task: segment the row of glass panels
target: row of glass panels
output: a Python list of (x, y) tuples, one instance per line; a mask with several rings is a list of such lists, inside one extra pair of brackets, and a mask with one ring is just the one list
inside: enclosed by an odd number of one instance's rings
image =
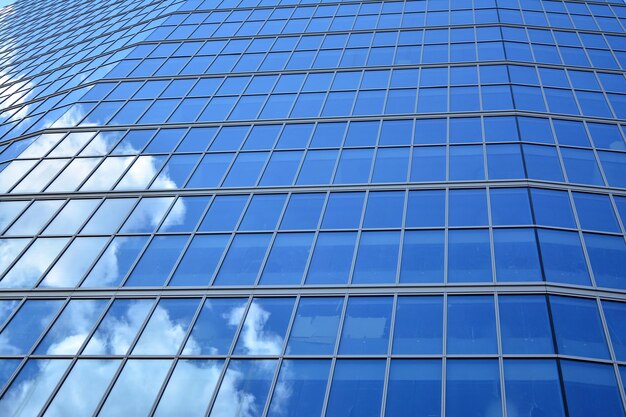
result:
[(354, 230), (359, 229), (442, 228), (537, 225), (557, 228), (623, 234), (620, 222), (626, 225), (626, 197), (536, 188), (469, 188), (442, 190), (413, 190), (293, 193), (188, 196), (144, 197), (109, 198), (53, 199), (29, 201), (17, 200), (0, 202), (0, 233), (6, 236), (110, 235), (114, 234), (211, 232), (252, 231)]
[[(149, 415), (157, 398), (163, 396), (156, 409), (156, 416), (203, 416), (209, 407), (212, 416), (262, 416), (267, 409), (268, 416), (320, 416), (325, 409), (325, 416), (380, 416), (383, 403), (386, 416), (406, 415), (441, 416), (443, 404), (446, 416), (494, 417), (503, 415), (502, 396), (509, 414), (520, 416), (565, 416), (562, 388), (571, 417), (600, 417), (624, 415), (614, 366), (605, 363), (546, 359), (468, 359), (454, 358), (455, 353), (497, 353), (499, 335), (503, 352), (552, 354), (554, 332), (559, 354), (610, 358), (596, 299), (549, 296), (553, 325), (552, 331), (545, 296), (501, 296), (497, 297), (497, 321), (493, 296), (448, 296), (445, 311), (442, 296), (399, 296), (392, 316), (395, 297), (325, 297), (301, 297), (295, 306), (295, 298), (216, 299), (160, 299), (118, 299), (109, 304), (104, 300), (70, 300), (59, 315), (63, 300), (26, 300), (0, 335), (16, 345), (3, 344), (3, 353), (24, 354), (37, 339), (41, 339), (33, 354), (62, 355), (117, 355), (113, 358), (71, 359), (32, 358), (25, 362), (0, 401), (0, 409), (7, 416), (37, 416), (57, 385), (61, 387), (44, 415), (90, 415), (102, 405), (99, 416)], [(442, 353), (444, 314), (446, 325), (445, 350), (450, 357), (442, 363), (440, 359), (294, 359), (212, 359), (189, 358), (200, 355), (287, 355), (368, 355), (424, 355)], [(626, 310), (621, 303), (604, 301), (602, 305), (616, 357), (624, 359), (626, 348), (623, 338)], [(22, 361), (18, 359), (0, 360), (2, 382), (4, 386)], [(180, 360), (132, 358), (136, 355), (176, 355), (189, 356)], [(2, 302), (4, 317), (18, 302)], [(42, 339), (38, 335), (57, 316), (56, 320)], [(131, 359), (120, 358), (131, 348)], [(102, 321), (91, 331), (98, 316)], [(336, 343), (338, 327), (342, 335)]]
[(9, 356), (39, 355), (136, 356), (237, 356), (384, 355), (434, 356), (445, 355), (560, 355), (626, 362), (626, 304), (603, 300), (601, 312), (595, 299), (537, 295), (462, 295), (434, 296), (381, 296), (326, 297), (206, 298), (77, 299), (49, 299), (1, 300), (2, 320), (0, 355)]
[[(267, 124), (159, 129), (86, 131), (63, 133), (50, 133), (34, 136), (4, 145), (1, 150), (0, 161), (5, 162), (15, 159), (62, 158), (78, 156), (83, 157), (113, 155), (155, 154), (271, 150), (289, 150), (335, 148), (351, 148), (435, 145), (449, 144), (453, 145), (487, 143), (492, 144), (523, 142), (570, 147), (624, 151), (626, 147), (621, 125), (573, 121), (558, 119), (543, 119), (530, 117), (499, 116), (495, 117), (482, 117), (384, 120), (282, 124)], [(124, 91), (128, 86), (121, 84), (114, 89), (113, 95), (121, 86)], [(108, 91), (113, 87), (104, 85)]]
[(15, 160), (4, 165), (0, 175), (0, 193), (26, 194), (43, 192), (157, 190), (267, 186), (387, 183), (502, 180), (529, 179), (565, 183), (565, 174), (569, 183), (626, 188), (626, 153), (622, 153), (524, 144), (491, 144), (443, 146), (336, 149), (329, 149), (285, 151), (225, 152), (204, 154), (158, 155), (63, 158), (36, 160)]

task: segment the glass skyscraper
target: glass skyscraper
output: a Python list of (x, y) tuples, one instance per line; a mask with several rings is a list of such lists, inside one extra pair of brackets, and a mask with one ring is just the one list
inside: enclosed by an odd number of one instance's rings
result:
[(623, 1), (537, 0), (21, 0), (0, 10), (0, 417), (625, 417), (626, 396), (626, 5)]

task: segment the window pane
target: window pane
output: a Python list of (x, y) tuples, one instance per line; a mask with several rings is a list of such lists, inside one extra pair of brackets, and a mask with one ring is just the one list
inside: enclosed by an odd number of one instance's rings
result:
[(311, 251), (311, 246), (314, 235), (313, 233), (281, 233), (276, 236), (271, 250), (260, 280), (260, 285), (283, 284), (300, 284), (309, 255)]
[(390, 283), (395, 282), (398, 260), (398, 256), (400, 237), (400, 232), (392, 232), (380, 231), (378, 232), (362, 232), (359, 242), (359, 247), (357, 253), (356, 263), (352, 279), (352, 283)]
[(307, 297), (300, 299), (294, 323), (288, 341), (286, 353), (292, 355), (303, 355), (332, 354), (334, 350), (340, 318), (344, 302), (343, 298), (334, 298), (327, 297), (321, 298), (311, 298)]
[(33, 359), (28, 361), (9, 387), (0, 400), (0, 414), (4, 416), (37, 416), (41, 409), (68, 367), (71, 361), (66, 359), (61, 360)]
[(324, 194), (293, 194), (290, 199), (288, 204), (280, 226), (280, 230), (300, 230), (313, 229), (317, 228), (322, 208), (326, 195)]
[(572, 232), (552, 230), (538, 229), (538, 234), (544, 270), (545, 278), (548, 281), (577, 284), (582, 285), (590, 285), (589, 277), (578, 233)]
[(449, 195), (449, 216), (448, 220), (449, 226), (483, 226), (488, 225), (487, 208), (486, 190), (481, 189), (479, 190), (450, 190)]
[(335, 367), (326, 413), (326, 417), (343, 417), (351, 415), (362, 417), (378, 417), (381, 411), (383, 387), (386, 361), (382, 360), (337, 360)]
[(406, 227), (443, 227), (445, 222), (445, 190), (435, 190), (433, 191), (409, 191), (409, 195), (406, 218)]
[(54, 324), (40, 343), (34, 353), (38, 354), (57, 355), (73, 355), (77, 353), (106, 306), (107, 300), (79, 300), (75, 299), (70, 301)]
[(123, 369), (101, 410), (98, 416), (107, 417), (113, 417), (123, 415), (147, 415), (156, 399), (158, 392), (169, 369), (171, 364), (171, 360), (140, 360), (128, 360)]
[(392, 353), (397, 354), (440, 354), (442, 350), (443, 312), (443, 297), (417, 296), (400, 296), (397, 302)]
[(248, 198), (247, 196), (217, 196), (214, 199), (206, 215), (199, 228), (199, 231), (230, 231), (234, 229), (241, 216), (241, 213)]
[(405, 192), (370, 192), (368, 196), (366, 209), (363, 227), (368, 228), (395, 228), (402, 226), (402, 216), (404, 208)]
[(617, 360), (623, 361), (626, 356), (626, 304), (615, 302), (603, 301), (602, 304), (610, 337)]
[(205, 415), (208, 404), (215, 389), (223, 364), (222, 360), (179, 360), (170, 378), (156, 410), (154, 416), (165, 417), (174, 417), (182, 415), (189, 417), (201, 417)]
[(596, 301), (592, 299), (570, 298), (555, 296), (550, 296), (550, 303), (556, 338), (559, 353), (576, 356), (584, 356), (608, 359), (608, 350), (597, 307)]
[(126, 275), (148, 240), (148, 236), (139, 236), (121, 237), (119, 236), (114, 238), (90, 272), (81, 286), (84, 287), (99, 287), (118, 286)]
[(195, 235), (191, 243), (186, 250), (168, 285), (171, 286), (208, 286), (214, 274), (216, 268), (230, 239), (230, 235), (222, 234), (216, 235)]
[(426, 230), (424, 231), (406, 231), (404, 235), (400, 276), (400, 282), (420, 282), (424, 283), (443, 282), (444, 276), (444, 231), (435, 230), (431, 231)]
[(277, 355), (281, 353), (283, 344), (294, 305), (294, 298), (257, 298), (251, 303), (234, 351), (235, 354), (258, 355)]
[(243, 317), (244, 310), (247, 303), (247, 299), (237, 298), (208, 298), (205, 302), (182, 352), (185, 355), (223, 355), (228, 353), (231, 346), (237, 329)]
[(98, 327), (96, 331), (85, 348), (82, 354), (91, 355), (125, 355), (141, 326), (144, 322), (151, 308), (154, 303), (154, 299), (117, 299), (112, 305)]
[(528, 416), (541, 415), (557, 417), (565, 417), (562, 394), (557, 367), (555, 361), (551, 360), (504, 360), (505, 386), (507, 413), (515, 413), (520, 416)]
[(595, 280), (599, 287), (609, 287), (622, 289), (626, 289), (626, 244), (621, 236), (613, 236), (585, 233), (584, 238)]
[(323, 406), (330, 366), (330, 360), (284, 360), (282, 364), (268, 413), (268, 417), (319, 417)]
[[(210, 417), (261, 417), (267, 398), (276, 367), (277, 360), (232, 360), (229, 364), (211, 411)], [(232, 406), (237, 403), (237, 407)]]
[(441, 377), (441, 362), (437, 360), (398, 360), (391, 361), (385, 412), (385, 416), (391, 417), (398, 416), (410, 416), (423, 417), (440, 415), (442, 390)]
[(349, 300), (339, 348), (339, 354), (386, 354), (388, 349), (393, 297), (354, 297)]
[(0, 346), (0, 353), (7, 355), (20, 355), (27, 354), (44, 329), (48, 326), (63, 303), (61, 300), (27, 300), (21, 307), (16, 314), (1, 332), (0, 337), (4, 342)]
[(495, 229), (493, 233), (496, 270), (496, 278), (499, 282), (532, 281), (542, 281), (542, 276), (535, 233), (533, 229)]
[(446, 417), (502, 417), (500, 383), (498, 361), (489, 359), (455, 360), (447, 360), (446, 373)]
[(182, 236), (157, 236), (152, 240), (126, 282), (123, 286), (162, 286), (170, 274), (188, 240), (188, 235)]
[(274, 230), (285, 201), (286, 195), (281, 194), (275, 195), (254, 195), (240, 225), (239, 230)]
[(488, 230), (484, 229), (478, 229), (474, 230), (450, 230), (448, 234), (448, 282), (490, 282), (493, 280), (491, 266), (491, 256)]
[(48, 417), (60, 417), (70, 415), (83, 416), (92, 415), (106, 390), (122, 360), (89, 360), (78, 360), (51, 403), (44, 415)]
[(307, 275), (306, 284), (336, 284), (347, 283), (349, 274), (351, 268), (357, 233), (355, 232), (329, 232), (325, 233), (319, 233)]
[(447, 348), (447, 353), (458, 354), (485, 353), (497, 353), (496, 328), (494, 304), (492, 296), (449, 296), (447, 310), (447, 327), (448, 331)]
[(620, 398), (613, 366), (609, 365), (570, 361), (564, 360), (561, 364), (562, 375), (569, 413), (571, 417), (587, 417), (624, 416), (624, 410)]
[(253, 284), (257, 276), (271, 238), (271, 234), (241, 234), (236, 235), (221, 266), (215, 281), (215, 285), (236, 285)]
[(553, 353), (554, 349), (551, 328), (545, 296), (518, 296), (510, 295), (508, 296), (499, 296), (498, 301), (503, 353), (520, 354)]
[(490, 189), (492, 223), (495, 225), (529, 225), (533, 223), (530, 206), (530, 201), (527, 189), (520, 189), (513, 188), (509, 189)]
[(331, 193), (328, 200), (322, 224), (322, 228), (327, 229), (338, 229), (355, 228), (359, 227), (364, 199), (365, 193)]

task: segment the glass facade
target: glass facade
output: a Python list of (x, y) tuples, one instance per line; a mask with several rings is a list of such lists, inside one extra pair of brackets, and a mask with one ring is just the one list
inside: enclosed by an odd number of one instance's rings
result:
[(621, 0), (76, 0), (21, 0), (0, 10), (0, 416), (314, 417), (626, 417), (626, 4)]

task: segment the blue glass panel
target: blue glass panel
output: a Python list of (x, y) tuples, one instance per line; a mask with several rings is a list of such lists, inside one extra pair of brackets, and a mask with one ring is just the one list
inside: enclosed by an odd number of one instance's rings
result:
[(306, 280), (306, 284), (346, 283), (350, 272), (356, 239), (356, 233), (346, 232), (333, 232), (329, 233), (320, 233), (317, 239), (315, 249), (311, 261)]
[(240, 153), (233, 164), (224, 182), (224, 186), (229, 187), (235, 187), (252, 186), (256, 184), (261, 171), (268, 157), (269, 153), (265, 152), (254, 152), (252, 153)]
[(398, 263), (398, 259), (400, 238), (400, 232), (386, 231), (381, 231), (377, 232), (362, 232), (360, 237), (359, 244), (352, 282), (356, 284), (365, 283), (388, 283), (395, 282)]
[(349, 299), (339, 347), (339, 354), (386, 354), (388, 350), (392, 311), (393, 297), (353, 297)]
[(321, 413), (331, 364), (330, 360), (286, 360), (282, 362), (281, 368), (267, 416), (272, 417), (319, 417)]
[(174, 198), (170, 198), (142, 198), (120, 230), (121, 233), (132, 233), (151, 232), (160, 224), (162, 219), (168, 210)]
[(362, 211), (364, 201), (365, 193), (353, 192), (355, 193), (331, 193), (328, 200), (322, 224), (322, 229), (342, 229), (355, 228), (359, 227)]
[(159, 301), (144, 329), (132, 352), (133, 355), (172, 355), (177, 354), (183, 341), (189, 326), (199, 305), (200, 300), (196, 298), (184, 298), (179, 299), (167, 298)]
[(208, 404), (217, 384), (219, 375), (223, 366), (223, 360), (179, 360), (171, 376), (155, 411), (154, 416), (161, 417), (171, 417), (181, 413), (189, 417), (201, 417), (205, 415)]
[(520, 145), (488, 145), (487, 149), (488, 173), (489, 179), (493, 180), (506, 179), (517, 179), (526, 178)]
[(196, 235), (186, 250), (168, 285), (173, 286), (208, 286), (216, 268), (230, 239), (230, 235)]
[(616, 302), (604, 301), (603, 300), (602, 305), (610, 337), (617, 360), (623, 361), (626, 356), (626, 304)]
[(274, 195), (257, 195), (253, 196), (240, 225), (238, 230), (274, 230), (284, 204), (286, 198), (286, 194), (276, 194)]
[(284, 214), (280, 227), (281, 230), (300, 230), (313, 229), (317, 228), (322, 208), (326, 195), (321, 194), (293, 194), (290, 199)]
[(372, 178), (372, 182), (380, 182), (384, 183), (391, 182), (405, 182), (407, 177), (407, 173), (409, 161), (410, 148), (406, 147), (401, 148), (381, 148), (377, 150)]
[(484, 229), (475, 229), (473, 230), (450, 230), (448, 233), (448, 282), (492, 282), (491, 255), (488, 230)]
[(437, 360), (399, 360), (391, 360), (388, 386), (388, 390), (384, 415), (389, 417), (407, 415), (423, 417), (440, 415), (441, 403), (441, 362)]
[(582, 229), (595, 230), (610, 232), (620, 232), (619, 227), (610, 200), (608, 196), (584, 193), (573, 193), (574, 200), (579, 221)]
[(494, 353), (497, 351), (495, 314), (493, 298), (489, 296), (450, 296), (448, 300), (447, 313), (448, 311), (448, 326), (447, 353)]
[(531, 195), (535, 217), (537, 224), (550, 226), (561, 227), (576, 228), (568, 194), (564, 191), (549, 190), (541, 189), (531, 189)]
[(626, 244), (621, 236), (613, 236), (585, 233), (584, 239), (595, 280), (597, 285), (601, 287), (609, 287), (622, 289), (626, 288)]
[(373, 149), (347, 149), (342, 152), (339, 161), (334, 180), (333, 183), (338, 184), (367, 183), (369, 179), (373, 155)]
[(34, 351), (36, 354), (59, 355), (72, 355), (76, 354), (103, 311), (107, 303), (106, 300), (77, 300), (75, 299), (70, 301), (58, 318)]
[(529, 197), (527, 189), (506, 188), (500, 189), (490, 189), (492, 223), (495, 225), (526, 225), (533, 224)]
[(545, 278), (548, 281), (586, 285), (590, 284), (589, 276), (586, 265), (578, 233), (554, 230), (537, 229), (542, 258)]
[(260, 285), (283, 284), (300, 284), (305, 268), (308, 259), (311, 252), (311, 246), (314, 234), (312, 233), (282, 233), (277, 235), (275, 239), (267, 261), (260, 279)]
[(243, 326), (241, 330), (233, 354), (258, 355), (277, 355), (281, 353), (284, 341), (294, 305), (294, 298), (256, 298), (250, 305)]
[(620, 398), (614, 369), (612, 365), (597, 364), (564, 360), (560, 362), (569, 414), (572, 417), (587, 417), (624, 416), (624, 410)]
[(169, 213), (158, 230), (161, 232), (193, 232), (206, 207), (210, 200), (210, 197), (180, 197), (172, 207)]
[(449, 177), (450, 180), (485, 180), (485, 174), (483, 150), (482, 146), (467, 145), (465, 146), (453, 146), (449, 148), (449, 156), (450, 160)]
[(409, 192), (406, 219), (406, 227), (443, 227), (445, 223), (445, 191), (441, 190), (426, 190), (424, 191), (413, 191)]
[(0, 345), (0, 353), (7, 355), (19, 355), (27, 354), (30, 350), (33, 344), (39, 337), (41, 333), (48, 326), (63, 303), (61, 300), (27, 300), (22, 306), (11, 320), (2, 331), (0, 335), (6, 342)]
[(127, 286), (160, 286), (164, 284), (188, 240), (188, 236), (157, 236), (152, 240), (124, 285)]
[(67, 359), (48, 360), (50, 359), (30, 359), (20, 371), (0, 400), (0, 414), (8, 416), (37, 416), (40, 412), (46, 401), (70, 364), (71, 360)]
[(493, 231), (496, 275), (496, 280), (502, 282), (511, 281), (542, 281), (542, 275), (536, 239), (534, 230), (530, 229), (497, 229)]
[(488, 359), (456, 360), (447, 360), (446, 371), (446, 417), (502, 417), (502, 412), (499, 369), (497, 360)]
[(564, 181), (563, 174), (558, 156), (554, 147), (531, 145), (524, 144), (522, 145), (527, 174), (529, 179), (534, 179), (552, 181)]
[(541, 296), (499, 296), (498, 301), (503, 353), (521, 354), (554, 353), (552, 334), (548, 310), (545, 297)]
[(442, 350), (443, 312), (443, 297), (421, 296), (400, 296), (397, 301), (392, 351), (395, 354), (440, 354)]
[(551, 296), (550, 303), (557, 345), (559, 353), (568, 355), (601, 358), (607, 359), (609, 355), (605, 337), (597, 307), (596, 301), (591, 299), (571, 298)]
[(287, 346), (286, 353), (290, 355), (309, 355), (332, 354), (334, 351), (341, 314), (344, 302), (343, 298), (320, 297), (320, 298), (307, 297), (300, 299), (296, 315)]
[(300, 173), (296, 182), (298, 185), (307, 184), (326, 184), (330, 182), (338, 151), (334, 150), (314, 150), (307, 152)]
[(507, 413), (514, 413), (519, 416), (548, 416), (561, 417), (565, 416), (563, 401), (556, 362), (552, 360), (504, 360), (504, 371)]
[(220, 268), (215, 280), (215, 285), (249, 285), (254, 283), (257, 276), (272, 236), (271, 234), (238, 234), (234, 239)]
[(227, 169), (233, 160), (234, 154), (230, 153), (224, 153), (222, 154), (207, 154), (203, 157), (198, 166), (187, 183), (186, 188), (206, 188), (218, 186), (222, 181)]
[(84, 287), (98, 287), (117, 286), (123, 279), (126, 275), (148, 240), (148, 236), (136, 236), (122, 237), (118, 236), (113, 239), (84, 281), (81, 286)]
[(600, 173), (593, 151), (589, 150), (568, 148), (562, 148), (561, 151), (565, 168), (569, 181), (573, 183), (577, 183), (595, 185), (604, 185), (604, 181)]
[(437, 146), (433, 147), (419, 147), (413, 149), (413, 155), (411, 165), (410, 181), (445, 181), (446, 177), (446, 148), (442, 146)]
[(444, 278), (444, 231), (434, 230), (432, 231), (406, 231), (404, 235), (400, 276), (400, 282), (421, 282), (426, 283), (439, 282), (443, 282)]
[(228, 353), (233, 341), (236, 332), (243, 317), (243, 312), (247, 303), (247, 299), (243, 298), (207, 298), (203, 306), (182, 352), (183, 355), (223, 355)]
[[(276, 360), (234, 360), (229, 363), (210, 415), (214, 417), (236, 417), (244, 415), (251, 417), (260, 417), (263, 412), (276, 366)], [(238, 398), (248, 399), (238, 407), (233, 407), (233, 397)]]
[(249, 196), (216, 196), (212, 202), (206, 215), (199, 227), (199, 231), (229, 231), (234, 230), (241, 216), (241, 213)]
[(449, 215), (448, 222), (449, 226), (483, 226), (488, 224), (487, 211), (487, 205), (486, 190), (482, 189), (472, 189), (468, 190), (450, 190), (449, 195)]
[(364, 417), (377, 417), (381, 414), (382, 399), (386, 361), (382, 360), (344, 360), (337, 360), (333, 375), (326, 413), (326, 417), (344, 417), (349, 415)]

